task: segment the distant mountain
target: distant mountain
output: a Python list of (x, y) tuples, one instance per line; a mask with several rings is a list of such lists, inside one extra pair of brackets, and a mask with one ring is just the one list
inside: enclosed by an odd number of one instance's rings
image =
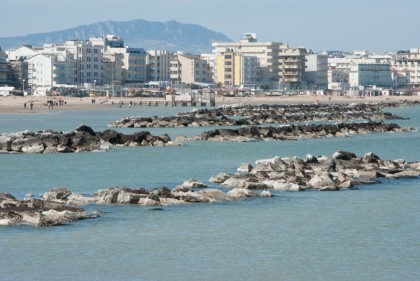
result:
[(80, 26), (64, 30), (13, 37), (0, 37), (0, 47), (4, 50), (18, 47), (24, 44), (36, 46), (41, 46), (46, 43), (63, 43), (69, 40), (87, 40), (93, 37), (100, 37), (112, 34), (123, 38), (126, 46), (133, 47), (138, 47), (146, 49), (151, 49), (175, 51), (182, 51), (194, 54), (206, 53), (211, 52), (212, 47), (210, 43), (218, 41), (227, 42), (233, 41), (222, 33), (213, 31), (199, 25), (193, 24), (185, 24), (174, 21), (170, 21), (163, 23), (138, 19), (135, 20), (120, 22), (109, 21)]

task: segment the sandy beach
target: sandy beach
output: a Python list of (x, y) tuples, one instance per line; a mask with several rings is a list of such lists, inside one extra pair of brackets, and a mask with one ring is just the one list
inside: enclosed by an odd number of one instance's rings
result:
[[(28, 96), (24, 97), (18, 96), (6, 96), (0, 98), (0, 114), (23, 113), (42, 113), (50, 110), (47, 105), (47, 100), (54, 100), (57, 104), (60, 99), (65, 100), (65, 105), (61, 107), (57, 106), (54, 109), (77, 110), (107, 110), (113, 101), (115, 107), (122, 99), (120, 98), (109, 99), (105, 97), (96, 97), (96, 102), (92, 105), (92, 97), (76, 98), (78, 97), (68, 97)], [(250, 104), (254, 105), (261, 104), (290, 104), (329, 103), (348, 103), (371, 102), (385, 102), (404, 100), (415, 100), (420, 101), (420, 96), (391, 96), (369, 97), (360, 98), (344, 96), (332, 96), (330, 100), (328, 96), (272, 96), (244, 97), (216, 97), (216, 106), (239, 104)], [(130, 98), (122, 97), (125, 107), (131, 100), (137, 107), (142, 98)], [(30, 105), (31, 101), (33, 104), (33, 109), (31, 110)], [(26, 108), (23, 106), (26, 102)]]

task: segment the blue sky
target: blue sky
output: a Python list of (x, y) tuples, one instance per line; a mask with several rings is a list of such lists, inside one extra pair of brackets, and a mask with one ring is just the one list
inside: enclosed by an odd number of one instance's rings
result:
[(362, 49), (378, 52), (399, 50), (420, 47), (420, 32), (419, 28), (420, 0), (302, 0), (148, 0), (72, 0), (68, 1), (52, 0), (14, 0), (0, 2), (0, 37), (24, 35), (43, 32), (60, 30), (86, 24), (109, 20), (122, 21), (137, 19), (165, 22), (171, 20), (202, 25), (212, 30), (221, 32), (236, 41), (246, 32), (257, 33), (258, 41), (270, 41), (283, 42), (295, 47), (305, 47), (314, 51), (331, 50), (343, 50), (347, 51)]

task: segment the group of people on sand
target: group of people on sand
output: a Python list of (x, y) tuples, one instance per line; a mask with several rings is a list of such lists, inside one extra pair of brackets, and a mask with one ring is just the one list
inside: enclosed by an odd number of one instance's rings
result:
[(60, 98), (58, 102), (53, 100), (49, 100), (47, 101), (47, 105), (49, 109), (53, 109), (55, 105), (56, 107), (57, 105), (61, 107), (65, 105), (67, 103), (63, 100), (65, 99)]
[[(29, 105), (30, 105), (30, 109), (33, 110), (33, 102), (31, 101)], [(24, 105), (24, 109), (28, 108), (27, 107), (27, 103), (25, 101)]]
[[(61, 107), (68, 103), (64, 101), (65, 100), (61, 98), (57, 101), (59, 102), (52, 100), (48, 100), (47, 103), (48, 109), (53, 109), (55, 105), (56, 106), (60, 106)], [(29, 105), (31, 110), (33, 110), (34, 103), (32, 102), (34, 101), (30, 101)], [(24, 109), (28, 108), (27, 107), (27, 102), (24, 102)]]

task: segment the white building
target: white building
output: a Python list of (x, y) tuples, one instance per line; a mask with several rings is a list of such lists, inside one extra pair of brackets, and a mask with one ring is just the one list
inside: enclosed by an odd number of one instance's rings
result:
[(368, 64), (358, 63), (356, 64), (352, 64), (350, 68), (349, 81), (351, 87), (361, 87), (359, 86), (367, 87), (371, 86), (382, 87), (392, 87), (392, 82), (391, 75), (390, 64)]
[(306, 71), (305, 73), (306, 77), (306, 81), (309, 85), (307, 86), (315, 86), (315, 89), (328, 89), (328, 56), (323, 54), (310, 54), (306, 56)]
[(18, 48), (9, 50), (6, 53), (9, 61), (13, 61), (17, 60), (24, 59), (31, 57), (37, 54), (38, 54), (39, 49), (35, 49), (30, 46), (25, 45)]
[(408, 52), (402, 53), (398, 53), (392, 61), (391, 64), (392, 70), (397, 73), (398, 76), (405, 76), (405, 79), (409, 81), (410, 85), (415, 86), (420, 86), (420, 48), (412, 48)]
[(170, 55), (167, 51), (161, 50), (148, 50), (146, 59), (147, 69), (147, 81), (169, 81), (170, 77)]
[(306, 50), (301, 48), (291, 48), (286, 44), (278, 42), (258, 42), (254, 33), (248, 33), (238, 42), (221, 42), (213, 43), (213, 52), (216, 56), (230, 50), (236, 53), (258, 58), (259, 64), (259, 80), (261, 84), (273, 88), (277, 88), (280, 82), (286, 85), (290, 88), (297, 88), (301, 86), (304, 79), (305, 67), (305, 58)]
[(170, 62), (170, 82), (193, 83), (212, 83), (210, 68), (207, 60), (203, 59), (197, 55), (190, 55), (181, 53), (177, 53), (171, 57)]
[(53, 55), (37, 54), (28, 59), (28, 85), (34, 89), (41, 87), (53, 87), (54, 83), (53, 82), (53, 69), (54, 59)]

